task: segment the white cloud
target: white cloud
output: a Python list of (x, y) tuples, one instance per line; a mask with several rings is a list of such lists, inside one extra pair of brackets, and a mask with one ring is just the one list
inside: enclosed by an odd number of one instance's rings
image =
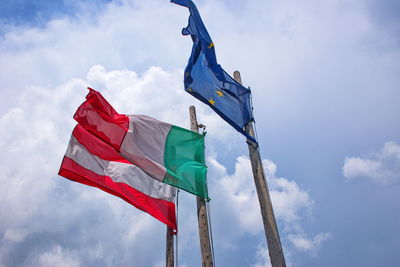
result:
[(296, 248), (297, 249), (301, 251), (312, 252), (310, 253), (316, 254), (316, 253), (321, 246), (323, 242), (330, 238), (332, 234), (328, 233), (319, 233), (313, 237), (308, 239), (303, 236), (293, 235), (289, 235), (288, 238)]
[[(41, 266), (61, 266), (61, 260), (70, 266), (101, 264), (110, 266), (112, 262), (122, 266), (133, 258), (141, 265), (147, 265), (152, 259), (143, 257), (135, 257), (135, 251), (145, 253), (153, 247), (163, 247), (163, 226), (147, 215), (139, 212), (124, 202), (97, 190), (56, 177), (70, 134), (75, 123), (72, 118), (73, 113), (83, 100), (87, 92), (85, 85), (91, 82), (90, 72), (88, 81), (74, 79), (60, 86), (50, 88), (31, 86), (20, 93), (19, 102), (0, 117), (0, 147), (2, 151), (0, 173), (2, 178), (0, 210), (0, 228), (2, 239), (0, 246), (0, 265), (26, 264), (36, 262)], [(119, 72), (104, 73), (106, 82), (112, 78), (121, 85), (121, 94), (116, 94), (117, 102), (123, 104), (130, 102), (122, 92), (128, 87), (122, 85), (131, 83), (137, 86), (136, 92), (145, 91), (145, 86), (134, 80), (137, 76), (134, 72), (121, 71)], [(150, 69), (144, 78), (139, 77), (143, 84), (157, 76), (174, 76), (159, 69)], [(146, 98), (139, 95), (134, 96), (138, 103), (143, 103)], [(166, 85), (153, 87), (165, 90)], [(127, 247), (131, 250), (128, 255), (124, 252)], [(161, 254), (153, 259), (164, 259)], [(102, 68), (97, 65), (94, 70)], [(14, 260), (17, 254), (18, 261)]]
[[(128, 68), (143, 71), (155, 64), (173, 69), (178, 67), (183, 68), (190, 50), (190, 45), (184, 41), (179, 32), (186, 22), (187, 14), (167, 1), (161, 1), (132, 2), (128, 1), (107, 4), (103, 10), (94, 16), (89, 10), (83, 11), (74, 19), (66, 17), (49, 21), (43, 28), (14, 27), (3, 35), (0, 44), (0, 79), (2, 83), (2, 94), (13, 102), (17, 101), (18, 95), (26, 86), (33, 85), (56, 86), (74, 77), (83, 78), (89, 68), (96, 64), (101, 64), (113, 69), (119, 69)], [(11, 103), (4, 103), (0, 110), (3, 113), (5, 107), (9, 108)]]
[(359, 178), (366, 178), (379, 183), (386, 184), (390, 184), (395, 183), (400, 181), (400, 145), (395, 142), (386, 142), (380, 151), (372, 153), (370, 156), (358, 157), (346, 157), (344, 163), (343, 168), (343, 174), (348, 180)]
[(266, 167), (266, 175), (270, 182), (269, 182), (271, 189), (271, 198), (273, 202), (274, 207), (277, 211), (277, 218), (281, 219), (287, 223), (291, 223), (298, 222), (303, 212), (304, 213), (309, 214), (314, 203), (307, 192), (300, 188), (298, 184), (294, 181), (290, 181), (284, 178), (280, 178), (276, 177), (276, 166), (273, 162), (268, 160), (264, 160), (263, 162)]
[[(234, 174), (228, 174), (226, 168), (213, 158), (208, 158), (209, 174), (209, 180), (211, 191), (211, 196), (215, 196), (214, 201), (220, 204), (212, 209), (213, 213), (219, 215), (213, 227), (216, 228), (223, 241), (219, 241), (223, 247), (230, 249), (236, 249), (236, 240), (246, 233), (252, 235), (260, 234), (264, 235), (263, 225), (260, 213), (259, 203), (254, 184), (250, 162), (247, 156), (241, 156), (237, 158)], [(271, 160), (263, 160), (263, 163), (270, 191), (271, 198), (277, 220), (281, 222), (283, 227), (280, 231), (283, 244), (287, 239), (297, 251), (316, 253), (323, 242), (328, 239), (331, 233), (320, 233), (311, 238), (308, 238), (302, 227), (302, 222), (312, 214), (312, 207), (314, 203), (307, 192), (302, 189), (295, 181), (291, 181), (285, 178), (276, 177), (277, 166)], [(258, 259), (255, 266), (264, 266), (263, 260), (267, 251), (259, 247), (257, 251)], [(285, 251), (288, 255), (292, 254), (290, 246), (285, 246)]]
[[(307, 253), (315, 257), (317, 256), (319, 250), (322, 246), (324, 242), (333, 236), (329, 233), (320, 233), (314, 236), (315, 237), (308, 238), (303, 235), (296, 233), (298, 234), (289, 234), (285, 237), (296, 250), (294, 250), (289, 247), (283, 247), (285, 258), (286, 266), (297, 266), (299, 261), (296, 256), (296, 252)], [(271, 266), (268, 249), (266, 245), (260, 243), (257, 247), (255, 258), (255, 263), (251, 266), (256, 267), (269, 267)]]
[[(0, 148), (3, 152), (0, 158), (3, 163), (0, 167), (1, 177), (8, 177), (2, 183), (0, 193), (5, 200), (0, 203), (0, 230), (3, 234), (0, 246), (0, 265), (17, 264), (13, 255), (19, 255), (19, 263), (38, 262), (38, 265), (55, 264), (63, 259), (67, 262), (90, 266), (98, 264), (108, 266), (113, 264), (124, 265), (133, 259), (141, 266), (157, 265), (164, 261), (163, 253), (159, 253), (156, 257), (137, 257), (150, 253), (153, 249), (163, 251), (164, 226), (149, 216), (138, 211), (122, 201), (101, 191), (74, 183), (56, 176), (70, 135), (75, 123), (72, 118), (74, 112), (87, 94), (86, 86), (91, 86), (100, 91), (120, 113), (127, 112), (137, 114), (146, 114), (184, 127), (189, 125), (188, 112), (180, 112), (187, 109), (194, 100), (181, 89), (182, 70), (166, 71), (158, 67), (151, 67), (141, 75), (129, 70), (121, 70), (107, 71), (102, 65), (95, 65), (89, 69), (85, 80), (75, 78), (57, 87), (29, 86), (20, 93), (17, 103), (0, 117)], [(185, 219), (180, 224), (180, 244), (182, 253), (192, 253), (198, 250), (196, 218), (189, 200), (181, 204), (181, 212)], [(207, 124), (207, 130), (214, 133), (212, 140), (219, 142), (232, 133), (228, 125), (221, 125), (221, 120), (216, 114), (201, 106), (197, 106), (197, 112), (203, 123)]]
[(227, 172), (226, 168), (219, 163), (214, 159), (209, 159), (209, 168), (213, 168), (209, 172), (210, 187), (213, 193), (216, 197), (215, 201), (222, 202), (225, 207), (222, 207), (225, 211), (230, 210), (230, 216), (234, 215), (231, 221), (235, 221), (241, 229), (241, 231), (247, 232), (253, 234), (257, 233), (263, 229), (262, 226), (257, 197), (252, 179), (250, 163), (247, 157), (241, 156), (236, 161), (234, 174), (230, 175)]
[(45, 252), (39, 256), (37, 262), (32, 263), (39, 266), (48, 267), (72, 267), (70, 266), (79, 267), (80, 263), (76, 256), (72, 255), (67, 251), (66, 251), (59, 246), (56, 246), (47, 252)]
[[(177, 111), (186, 109), (189, 105), (191, 98), (178, 89), (170, 90), (171, 85), (178, 87), (181, 71), (168, 72), (158, 67), (152, 67), (141, 75), (131, 71), (123, 70), (107, 72), (102, 65), (94, 65), (88, 72), (85, 80), (75, 79), (54, 88), (32, 86), (21, 93), (18, 104), (0, 117), (0, 147), (3, 151), (0, 172), (4, 177), (9, 177), (2, 185), (0, 192), (8, 201), (0, 202), (0, 212), (3, 219), (0, 223), (4, 236), (0, 251), (4, 264), (11, 260), (11, 256), (20, 245), (29, 244), (35, 247), (36, 259), (32, 253), (25, 253), (20, 261), (25, 262), (36, 260), (44, 265), (54, 263), (61, 259), (83, 265), (90, 265), (100, 262), (105, 265), (129, 262), (134, 255), (128, 255), (122, 247), (126, 246), (131, 250), (148, 251), (153, 245), (162, 250), (162, 242), (157, 244), (158, 240), (164, 236), (162, 225), (143, 213), (133, 211), (131, 215), (126, 215), (126, 210), (133, 210), (127, 204), (100, 191), (73, 183), (56, 176), (57, 169), (64, 154), (70, 133), (75, 123), (72, 119), (72, 115), (87, 93), (85, 86), (101, 87), (104, 95), (114, 106), (120, 112), (132, 111), (149, 115), (184, 126), (188, 121), (188, 115)], [(263, 236), (263, 229), (249, 159), (243, 156), (237, 158), (234, 174), (229, 175), (226, 168), (214, 158), (218, 154), (214, 151), (208, 159), (210, 169), (209, 176), (212, 204), (213, 220), (217, 250), (231, 250), (237, 247), (234, 240), (246, 234)], [(264, 160), (265, 169), (271, 189), (271, 194), (277, 218), (283, 221), (285, 231), (299, 235), (301, 228), (298, 223), (304, 212), (309, 213), (313, 203), (308, 194), (293, 181), (276, 177), (276, 166), (272, 161)], [(185, 234), (180, 235), (181, 253), (189, 253), (198, 247), (197, 237), (196, 218), (188, 202), (183, 202), (180, 209), (185, 219), (180, 224), (180, 231)], [(197, 113), (207, 125), (209, 132), (213, 132), (211, 143), (225, 139), (229, 131), (221, 131), (220, 118), (200, 106)], [(91, 229), (78, 245), (69, 238), (79, 235), (87, 226)], [(116, 248), (110, 248), (111, 243), (99, 240), (105, 240), (120, 243)], [(163, 258), (160, 254), (152, 264), (160, 264)], [(141, 258), (136, 260), (145, 264), (151, 264), (148, 259)], [(156, 110), (148, 101), (158, 101)], [(173, 105), (168, 104), (178, 98), (183, 100)], [(143, 245), (143, 239), (158, 236), (151, 241), (146, 241)], [(40, 240), (50, 239), (50, 244), (42, 244)], [(156, 93), (163, 101), (152, 99)], [(226, 219), (235, 222), (226, 227)], [(103, 231), (106, 226), (113, 231)]]
[(104, 96), (115, 108), (118, 112), (128, 114), (144, 114), (187, 128), (189, 124), (189, 106), (195, 104), (199, 123), (207, 124), (207, 131), (212, 133), (216, 140), (224, 140), (234, 132), (229, 125), (225, 123), (213, 112), (206, 106), (195, 101), (194, 98), (183, 90), (182, 82), (183, 70), (167, 71), (159, 67), (152, 66), (140, 76), (135, 72), (128, 70), (121, 70), (107, 71), (102, 65), (96, 65), (90, 68), (86, 78), (88, 85), (101, 92)]
[[(227, 205), (231, 205), (235, 214), (236, 219), (243, 229), (253, 234), (258, 232), (263, 229), (260, 216), (258, 199), (254, 184), (250, 162), (247, 156), (242, 156), (237, 158), (235, 166), (235, 172), (231, 175), (228, 174), (226, 169), (214, 159), (209, 159), (210, 165), (219, 172), (220, 177), (216, 185), (218, 191), (222, 189), (224, 199)], [(266, 177), (270, 187), (270, 193), (277, 218), (288, 224), (297, 222), (300, 218), (302, 212), (309, 211), (313, 203), (307, 192), (301, 189), (296, 182), (288, 180), (284, 178), (279, 178), (275, 176), (277, 167), (272, 161), (264, 160), (263, 163), (265, 169)], [(215, 195), (219, 194), (215, 191)]]
[[(2, 151), (0, 171), (2, 182), (0, 189), (0, 265), (23, 265), (34, 261), (55, 264), (60, 259), (85, 266), (111, 266), (133, 261), (140, 266), (153, 266), (163, 261), (163, 247), (164, 228), (152, 218), (134, 210), (127, 204), (102, 192), (60, 179), (56, 174), (74, 122), (71, 116), (86, 94), (85, 86), (89, 85), (102, 92), (120, 113), (142, 113), (183, 126), (188, 126), (188, 105), (196, 104), (200, 122), (208, 126), (207, 153), (210, 157), (210, 191), (216, 190), (213, 185), (221, 186), (222, 194), (213, 192), (211, 206), (218, 253), (244, 248), (237, 241), (244, 236), (264, 238), (258, 211), (258, 202), (246, 157), (239, 157), (233, 175), (227, 169), (243, 152), (235, 145), (244, 139), (207, 108), (182, 91), (182, 72), (191, 49), (191, 39), (180, 35), (180, 29), (187, 24), (187, 10), (164, 1), (124, 1), (109, 4), (97, 15), (81, 12), (76, 19), (63, 18), (49, 21), (43, 28), (10, 28), (0, 40), (0, 100), (0, 147)], [(391, 45), (393, 39), (381, 28), (376, 28), (369, 20), (363, 1), (348, 2), (339, 0), (325, 2), (261, 1), (245, 1), (233, 5), (221, 1), (207, 0), (197, 3), (216, 46), (219, 62), (229, 72), (240, 67), (244, 83), (252, 86), (260, 135), (266, 135), (262, 128), (277, 129), (278, 136), (292, 131), (295, 126), (300, 141), (309, 144), (300, 134), (321, 131), (318, 125), (328, 125), (327, 131), (337, 134), (338, 129), (346, 129), (345, 135), (356, 132), (396, 132), (392, 125), (398, 125), (398, 86), (399, 50), (381, 49)], [(305, 233), (301, 226), (304, 220), (311, 216), (314, 203), (309, 193), (293, 180), (276, 177), (276, 166), (270, 161), (264, 161), (277, 217), (282, 223), (287, 246), (299, 251), (316, 252), (329, 234)], [(184, 267), (199, 263), (197, 232), (193, 198), (185, 196), (182, 204), (180, 227), (180, 249)], [(366, 173), (365, 167), (380, 161), (380, 167), (375, 168), (380, 180), (387, 180), (385, 160), (372, 156), (358, 158), (363, 162), (352, 173)], [(398, 147), (390, 145), (381, 155), (397, 163)], [(274, 143), (281, 145), (286, 141), (276, 136)], [(259, 247), (261, 258), (266, 248)], [(376, 106), (377, 99), (385, 104)], [(232, 209), (233, 202), (239, 209)], [(223, 157), (223, 166), (218, 160)], [(375, 112), (369, 112), (372, 105)]]
[(8, 241), (17, 242), (24, 240), (29, 233), (26, 229), (22, 229), (10, 228), (6, 230), (4, 234), (4, 240)]

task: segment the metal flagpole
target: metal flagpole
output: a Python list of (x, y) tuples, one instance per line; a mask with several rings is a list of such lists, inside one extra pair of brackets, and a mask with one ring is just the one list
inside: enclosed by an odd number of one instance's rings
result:
[(173, 243), (174, 245), (173, 229), (167, 226), (166, 233), (166, 267), (174, 267), (174, 248)]
[[(198, 224), (199, 230), (200, 244), (202, 256), (202, 267), (211, 267), (214, 265), (211, 247), (210, 236), (208, 221), (207, 211), (205, 199), (197, 196), (197, 204)], [(195, 108), (192, 104), (189, 109), (190, 117), (191, 130), (197, 133), (199, 128), (197, 121)]]
[[(264, 170), (259, 151), (258, 145), (249, 139), (247, 140), (251, 163), (254, 179), (259, 201), (268, 247), (270, 260), (273, 267), (282, 267), (286, 266), (278, 230), (273, 209), (265, 176)], [(255, 137), (253, 125), (253, 122), (249, 122), (245, 127), (246, 133), (251, 136)], [(234, 78), (238, 83), (242, 84), (240, 73), (238, 70), (233, 73)]]

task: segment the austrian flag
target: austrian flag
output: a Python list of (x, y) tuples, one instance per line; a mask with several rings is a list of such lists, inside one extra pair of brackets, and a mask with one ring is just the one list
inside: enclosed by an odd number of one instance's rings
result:
[(206, 169), (204, 155), (204, 136), (194, 132), (142, 115), (126, 115), (117, 113), (114, 109), (102, 96), (99, 92), (89, 88), (89, 92), (84, 103), (79, 107), (74, 116), (78, 124), (74, 130), (60, 170), (59, 174), (71, 180), (99, 188), (119, 197), (163, 222), (172, 228), (177, 229), (176, 225), (175, 208), (174, 200), (176, 187), (208, 199), (206, 183)]

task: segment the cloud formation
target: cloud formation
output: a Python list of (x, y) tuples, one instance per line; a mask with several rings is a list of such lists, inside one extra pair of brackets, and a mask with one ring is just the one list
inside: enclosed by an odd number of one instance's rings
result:
[[(88, 85), (102, 92), (121, 113), (143, 113), (185, 127), (188, 123), (187, 107), (196, 103), (199, 120), (207, 126), (207, 152), (210, 167), (209, 186), (221, 186), (224, 198), (215, 190), (210, 204), (215, 233), (217, 262), (232, 266), (268, 265), (265, 240), (258, 213), (258, 202), (248, 168), (244, 139), (207, 108), (182, 91), (182, 71), (190, 53), (191, 39), (180, 35), (180, 29), (187, 25), (187, 11), (164, 0), (148, 1), (111, 1), (95, 9), (73, 4), (73, 16), (58, 15), (60, 6), (46, 13), (40, 27), (27, 21), (23, 26), (1, 24), (0, 59), (0, 147), (2, 151), (0, 173), (2, 185), (0, 189), (0, 266), (23, 265), (30, 263), (59, 265), (61, 261), (82, 266), (121, 265), (134, 261), (141, 266), (163, 266), (164, 227), (148, 216), (137, 211), (122, 201), (106, 194), (59, 178), (56, 173), (74, 124), (71, 116), (84, 97)], [(360, 218), (352, 209), (337, 211), (337, 196), (331, 193), (331, 186), (342, 186), (333, 181), (336, 174), (329, 170), (340, 166), (349, 148), (360, 145), (367, 150), (371, 140), (382, 143), (386, 140), (398, 140), (399, 124), (399, 18), (395, 1), (362, 0), (300, 1), (236, 1), (207, 0), (196, 2), (215, 44), (219, 62), (229, 72), (239, 68), (245, 85), (251, 84), (259, 135), (263, 140), (261, 150), (268, 149), (268, 154), (279, 166), (286, 178), (277, 177), (272, 162), (264, 161), (277, 217), (287, 256), (294, 264), (310, 266), (342, 265), (335, 248), (348, 244), (348, 235), (343, 232)], [(200, 263), (194, 199), (182, 193), (180, 207), (180, 264), (191, 267)], [(375, 181), (391, 183), (397, 180), (386, 171), (397, 172), (394, 156), (380, 158), (377, 154), (349, 158), (349, 179), (362, 178), (376, 172)], [(388, 265), (399, 260), (396, 254), (387, 252), (399, 238), (392, 234), (397, 228), (387, 228), (385, 241), (381, 240), (381, 253), (366, 255), (355, 250), (367, 250), (371, 237), (362, 232), (349, 251), (355, 265), (371, 260)], [(356, 203), (365, 196), (351, 190), (341, 200), (354, 205), (354, 210), (370, 213)], [(392, 188), (391, 200), (377, 196), (376, 203), (384, 203), (387, 210), (396, 210), (396, 188)], [(379, 225), (366, 216), (365, 231), (369, 233)], [(334, 245), (322, 250), (329, 235), (322, 231), (332, 231)], [(319, 250), (319, 255), (307, 264), (307, 256)], [(383, 215), (397, 222), (398, 215), (388, 212)], [(231, 207), (233, 202), (247, 218), (243, 218)], [(325, 155), (339, 156), (335, 162)]]
[(361, 178), (369, 179), (377, 183), (386, 184), (398, 183), (400, 180), (400, 145), (395, 142), (386, 142), (379, 152), (374, 152), (369, 155), (361, 157), (345, 157), (343, 168), (343, 174), (347, 180)]
[[(2, 236), (0, 246), (0, 266), (35, 264), (41, 266), (68, 266), (125, 265), (133, 260), (142, 266), (158, 265), (163, 262), (163, 252), (154, 257), (140, 257), (137, 255), (151, 255), (152, 250), (163, 251), (164, 226), (157, 221), (120, 200), (101, 191), (66, 180), (56, 175), (74, 124), (72, 115), (87, 93), (86, 86), (100, 88), (103, 95), (122, 113), (128, 111), (137, 114), (144, 113), (183, 126), (188, 124), (188, 115), (178, 111), (187, 109), (192, 99), (178, 89), (182, 70), (166, 71), (158, 67), (151, 67), (141, 75), (129, 70), (106, 71), (102, 65), (94, 65), (88, 72), (85, 80), (74, 79), (55, 87), (30, 86), (21, 93), (16, 104), (0, 117), (0, 146), (2, 150), (0, 171), (1, 177), (8, 177), (2, 183), (0, 193), (5, 200), (0, 203), (0, 231)], [(212, 150), (208, 154), (209, 173), (216, 251), (222, 255), (236, 247), (236, 240), (247, 235), (264, 237), (257, 197), (252, 179), (249, 159), (244, 156), (237, 157), (234, 174), (228, 174), (227, 168), (217, 161), (217, 152)], [(264, 160), (265, 168), (271, 188), (271, 196), (275, 206), (278, 220), (282, 221), (285, 231), (283, 238), (291, 242), (286, 233), (306, 238), (300, 224), (303, 213), (310, 213), (313, 202), (307, 193), (293, 181), (275, 177), (276, 166), (272, 161)], [(180, 222), (180, 252), (189, 255), (198, 253), (196, 218), (193, 205), (188, 201), (180, 200), (180, 217), (185, 219)], [(210, 144), (217, 143), (221, 145), (229, 134), (229, 126), (222, 126), (219, 118), (209, 110), (198, 107), (198, 115), (213, 133), (208, 139)], [(193, 258), (182, 257), (182, 263), (191, 266)], [(169, 105), (176, 98), (182, 99), (175, 105)], [(227, 227), (226, 221), (236, 221)], [(148, 104), (149, 99), (158, 108)], [(156, 93), (159, 98), (152, 98)], [(307, 243), (315, 241), (306, 239)]]
[(316, 253), (321, 246), (323, 242), (331, 237), (331, 233), (320, 233), (309, 239), (296, 235), (289, 235), (288, 238), (292, 243), (295, 247), (297, 249), (301, 251), (312, 252), (310, 253), (316, 254)]
[[(0, 147), (2, 151), (0, 173), (2, 179), (0, 211), (1, 220), (0, 225), (1, 238), (0, 251), (0, 266), (27, 266), (32, 264), (39, 266), (65, 266), (71, 264), (75, 266), (93, 266), (126, 265), (136, 255), (145, 254), (153, 248), (163, 248), (163, 228), (148, 216), (139, 212), (124, 202), (100, 191), (68, 181), (56, 175), (74, 123), (71, 117), (74, 111), (83, 100), (86, 93), (85, 86), (88, 83), (81, 80), (73, 80), (54, 88), (30, 87), (20, 94), (19, 102), (0, 117)], [(150, 264), (149, 259), (136, 257), (138, 264), (145, 266)], [(160, 255), (152, 260), (161, 260), (164, 258)], [(128, 248), (133, 252), (125, 253)]]
[[(228, 174), (227, 169), (212, 158), (209, 158), (209, 177), (215, 181), (210, 181), (212, 193), (215, 197), (215, 202), (219, 203), (217, 207), (213, 208), (214, 213), (219, 214), (216, 227), (224, 243), (223, 246), (230, 248), (235, 248), (235, 240), (246, 233), (251, 235), (264, 234), (264, 230), (260, 213), (259, 203), (253, 179), (250, 161), (247, 156), (241, 156), (236, 159), (234, 174)], [(289, 180), (285, 178), (276, 177), (277, 166), (271, 160), (263, 160), (264, 167), (276, 218), (280, 222), (281, 238), (288, 253), (290, 255), (293, 248), (298, 251), (316, 253), (324, 241), (328, 239), (331, 235), (330, 233), (320, 233), (311, 238), (304, 230), (302, 225), (308, 216), (312, 216), (312, 209), (314, 202), (306, 191), (305, 191), (294, 181)], [(259, 245), (257, 255), (262, 261), (262, 253)], [(235, 222), (228, 225), (226, 222)]]

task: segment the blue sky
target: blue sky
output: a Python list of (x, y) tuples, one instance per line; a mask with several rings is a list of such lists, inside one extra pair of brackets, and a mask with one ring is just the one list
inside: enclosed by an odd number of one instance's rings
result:
[[(0, 147), (2, 151), (0, 171), (0, 266), (163, 266), (165, 227), (161, 223), (114, 197), (95, 189), (71, 182), (56, 175), (74, 124), (72, 114), (85, 97), (87, 85), (98, 89), (120, 113), (149, 115), (184, 127), (189, 127), (188, 106), (196, 104), (199, 121), (207, 126), (207, 155), (216, 264), (220, 266), (269, 266), (264, 235), (244, 139), (204, 105), (183, 91), (183, 74), (192, 44), (190, 38), (181, 36), (181, 29), (187, 25), (188, 11), (165, 0), (143, 1), (98, 1), (89, 4), (72, 1), (2, 1), (0, 5)], [(398, 1), (359, 0), (299, 1), (216, 1), (207, 0), (196, 3), (215, 45), (218, 61), (228, 73), (241, 70), (243, 84), (252, 88), (260, 147), (287, 261), (290, 266), (396, 266), (400, 264), (400, 216), (399, 212), (400, 178), (400, 7)], [(194, 197), (182, 192), (179, 201), (179, 266), (200, 266)]]

